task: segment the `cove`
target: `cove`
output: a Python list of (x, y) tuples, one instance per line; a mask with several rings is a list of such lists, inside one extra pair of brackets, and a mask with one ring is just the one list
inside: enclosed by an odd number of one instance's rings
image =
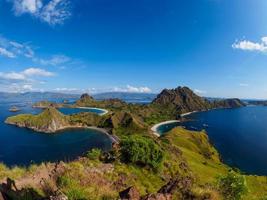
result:
[(200, 130), (204, 129), (206, 130), (211, 141), (219, 152), (224, 162), (230, 166), (238, 168), (245, 173), (261, 175), (267, 175), (267, 160), (266, 156), (267, 152), (267, 107), (261, 106), (249, 106), (235, 109), (224, 109), (212, 110), (205, 112), (192, 113), (192, 114), (184, 117), (189, 121), (178, 123), (164, 125), (158, 128), (161, 134), (165, 133), (175, 126), (183, 126), (187, 129), (192, 130)]
[[(109, 136), (98, 130), (94, 129), (68, 129), (55, 134), (50, 134), (38, 133), (28, 129), (15, 127), (4, 123), (4, 120), (15, 113), (8, 112), (9, 107), (14, 104), (6, 103), (0, 104), (0, 139), (1, 143), (0, 148), (0, 161), (9, 166), (18, 165), (27, 166), (32, 163), (39, 163), (47, 161), (53, 162), (61, 160), (66, 161), (72, 160), (82, 155), (89, 150), (93, 148), (98, 148), (105, 151), (111, 149), (111, 140)], [(15, 114), (23, 113), (31, 113), (35, 114), (39, 113), (42, 109), (33, 109), (30, 104), (21, 104), (20, 107), (21, 111)], [(78, 108), (73, 111), (70, 109), (65, 109), (63, 113), (67, 114), (81, 111)], [(86, 109), (80, 109), (85, 113)]]

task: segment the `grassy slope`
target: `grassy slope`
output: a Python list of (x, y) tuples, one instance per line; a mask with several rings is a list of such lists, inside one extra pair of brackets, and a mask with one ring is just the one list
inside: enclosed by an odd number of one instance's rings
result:
[[(142, 195), (155, 192), (171, 178), (177, 174), (188, 175), (193, 176), (195, 180), (193, 191), (199, 195), (204, 192), (209, 192), (213, 194), (214, 199), (221, 199), (215, 188), (216, 177), (220, 174), (225, 174), (229, 170), (228, 166), (220, 162), (218, 152), (209, 144), (206, 132), (195, 132), (186, 130), (179, 127), (174, 129), (164, 136), (155, 140), (166, 151), (166, 155), (161, 171), (155, 172), (149, 169), (139, 167), (134, 165), (122, 163), (118, 160), (110, 164), (106, 164), (99, 161), (86, 158), (68, 163), (65, 163), (67, 171), (60, 177), (56, 184), (60, 189), (72, 199), (76, 197), (86, 197), (86, 199), (101, 199), (105, 198), (114, 199), (118, 199), (118, 192), (128, 187), (133, 185), (138, 188)], [(250, 200), (263, 198), (267, 189), (267, 178), (258, 176), (246, 176), (249, 192), (244, 199)], [(16, 167), (12, 169), (8, 169), (4, 165), (0, 165), (0, 178), (9, 177), (19, 180), (25, 179), (25, 177), (34, 175), (38, 177), (38, 166), (34, 165), (27, 169)], [(42, 189), (37, 185), (30, 185), (40, 191)], [(184, 167), (180, 167), (182, 163)]]
[(69, 117), (64, 115), (56, 110), (55, 108), (47, 108), (41, 113), (37, 115), (27, 114), (22, 114), (10, 117), (6, 119), (7, 124), (8, 123), (23, 124), (27, 124), (27, 126), (34, 127), (46, 127), (50, 125), (52, 120), (54, 120), (58, 122), (63, 125), (68, 125)]
[[(170, 131), (169, 133), (162, 137), (162, 139), (166, 139), (170, 141), (173, 145), (177, 146), (182, 150), (184, 158), (185, 158), (190, 168), (197, 178), (197, 185), (215, 184), (217, 175), (224, 174), (231, 168), (219, 161), (219, 156), (215, 148), (210, 146), (207, 139), (207, 135), (203, 132), (199, 133), (199, 132), (184, 130), (181, 126)], [(250, 200), (257, 200), (262, 198), (267, 195), (267, 177), (263, 176), (259, 176), (245, 175), (247, 183), (248, 189), (248, 194), (243, 199)], [(212, 159), (208, 159), (204, 156), (206, 151), (214, 152)], [(198, 142), (201, 141), (201, 143)]]

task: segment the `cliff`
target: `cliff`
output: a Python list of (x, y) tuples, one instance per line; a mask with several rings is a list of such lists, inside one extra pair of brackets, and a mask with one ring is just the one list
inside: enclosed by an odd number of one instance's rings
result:
[(37, 115), (26, 114), (22, 114), (15, 116), (10, 117), (6, 119), (5, 123), (15, 125), (21, 127), (25, 127), (34, 130), (38, 132), (52, 133), (70, 126), (69, 119), (69, 117), (64, 115), (57, 110), (56, 108), (52, 107), (48, 107), (41, 113)]

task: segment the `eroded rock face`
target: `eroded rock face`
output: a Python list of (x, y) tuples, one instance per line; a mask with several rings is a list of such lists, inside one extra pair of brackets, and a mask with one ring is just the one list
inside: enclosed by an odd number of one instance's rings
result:
[(167, 106), (171, 106), (179, 112), (182, 113), (198, 110), (205, 110), (210, 108), (209, 102), (205, 99), (197, 95), (191, 90), (187, 87), (176, 87), (178, 88), (167, 90), (169, 89), (164, 89), (157, 97), (157, 98), (153, 100), (153, 103), (156, 104)]
[(126, 189), (119, 193), (119, 195), (121, 199), (122, 200), (140, 200), (140, 194), (136, 187), (132, 186), (133, 187), (130, 187)]
[(172, 179), (158, 190), (158, 192), (153, 194), (148, 194), (140, 198), (140, 194), (136, 187), (132, 186), (126, 189), (119, 193), (121, 200), (174, 200), (173, 194), (177, 191), (180, 195), (181, 199), (194, 199), (194, 198), (191, 192), (191, 189), (193, 182), (191, 177), (185, 177), (178, 175), (176, 175), (178, 176)]
[(205, 98), (201, 97), (196, 94), (190, 89), (187, 87), (178, 87), (174, 89), (165, 89), (154, 99), (152, 103), (158, 105), (164, 106), (176, 111), (179, 114), (194, 111), (199, 111), (217, 108), (233, 108), (245, 106), (247, 105), (239, 99), (235, 98), (231, 99), (224, 99), (220, 100), (210, 101)]
[(89, 94), (85, 93), (81, 95), (80, 99), (85, 99), (83, 100), (88, 99), (93, 100), (93, 96), (92, 98)]

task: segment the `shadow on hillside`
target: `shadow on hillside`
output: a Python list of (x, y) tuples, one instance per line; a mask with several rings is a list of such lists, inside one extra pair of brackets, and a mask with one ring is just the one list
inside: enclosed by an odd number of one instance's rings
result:
[(16, 186), (15, 181), (9, 178), (7, 178), (6, 182), (0, 184), (0, 200), (20, 200), (24, 199), (35, 200), (39, 200), (44, 199), (32, 188), (24, 188), (19, 190)]

